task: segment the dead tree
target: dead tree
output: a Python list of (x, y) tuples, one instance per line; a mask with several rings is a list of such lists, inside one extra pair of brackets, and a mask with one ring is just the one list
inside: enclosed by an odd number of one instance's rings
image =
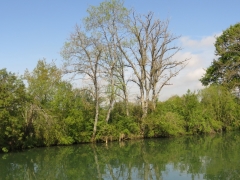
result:
[(168, 29), (168, 21), (161, 21), (158, 19), (154, 19), (152, 11), (148, 14), (143, 16), (133, 14), (130, 23), (125, 26), (128, 30), (128, 34), (125, 39), (118, 40), (121, 41), (128, 41), (128, 43), (124, 43), (123, 47), (120, 43), (119, 47), (121, 51), (126, 59), (129, 67), (133, 70), (134, 76), (135, 77), (131, 80), (138, 85), (140, 92), (140, 98), (142, 110), (143, 113), (142, 118), (146, 117), (148, 110), (149, 101), (151, 100), (155, 108), (157, 99), (161, 90), (164, 86), (169, 85), (169, 81), (179, 73), (185, 66), (187, 59), (181, 60), (174, 60), (173, 57), (181, 48), (173, 45), (174, 40), (178, 39), (180, 37), (176, 37), (171, 34)]

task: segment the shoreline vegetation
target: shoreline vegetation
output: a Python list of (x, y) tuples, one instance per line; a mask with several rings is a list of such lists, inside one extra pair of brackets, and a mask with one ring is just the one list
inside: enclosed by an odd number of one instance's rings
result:
[(122, 141), (130, 139), (165, 137), (172, 137), (185, 135), (208, 134), (235, 130), (239, 130), (240, 124), (239, 99), (226, 88), (222, 86), (213, 85), (197, 92), (192, 92), (189, 90), (182, 96), (174, 96), (163, 102), (157, 102), (155, 110), (151, 109), (151, 101), (147, 115), (143, 120), (140, 103), (135, 103), (129, 102), (129, 116), (126, 115), (125, 106), (123, 101), (116, 102), (111, 113), (108, 123), (106, 123), (105, 119), (107, 112), (107, 108), (101, 104), (99, 111), (99, 118), (95, 140), (92, 140), (92, 135), (94, 120), (95, 104), (89, 92), (84, 89), (75, 88), (68, 82), (59, 79), (59, 82), (52, 82), (58, 78), (47, 73), (51, 72), (56, 75), (60, 75), (52, 69), (58, 70), (56, 67), (48, 64), (44, 61), (40, 60), (33, 74), (37, 72), (41, 74), (37, 79), (33, 79), (35, 88), (31, 90), (28, 88), (33, 88), (33, 84), (29, 84), (26, 88), (22, 79), (4, 69), (0, 71), (1, 82), (1, 106), (0, 115), (1, 119), (0, 128), (0, 149), (4, 152), (37, 147), (61, 145), (67, 145), (92, 142), (99, 142)]
[[(83, 21), (82, 26), (77, 26), (61, 50), (61, 54), (64, 60), (62, 67), (58, 67), (53, 63), (47, 63), (45, 59), (39, 60), (33, 71), (26, 70), (23, 76), (19, 76), (4, 69), (0, 69), (0, 151), (5, 152), (42, 146), (67, 145), (90, 142), (99, 142), (120, 141), (141, 138), (166, 137), (201, 134), (210, 134), (224, 131), (239, 130), (240, 126), (240, 75), (239, 71), (240, 63), (239, 45), (240, 27), (239, 23), (225, 30), (222, 35), (216, 38), (216, 54), (219, 58), (213, 62), (200, 81), (207, 87), (195, 92), (189, 90), (182, 96), (173, 96), (162, 103), (158, 98), (163, 87), (170, 85), (171, 79), (177, 76), (190, 59), (178, 60), (174, 59), (174, 55), (181, 50), (181, 47), (174, 46), (175, 42), (179, 37), (171, 34), (168, 29), (169, 21), (163, 21), (154, 17), (152, 12), (145, 15), (141, 15), (124, 7), (124, 2), (120, 0), (106, 0), (98, 6), (89, 6), (88, 15)], [(133, 85), (137, 87), (135, 101), (129, 101), (129, 90)], [(66, 75), (79, 79), (77, 88), (71, 80), (66, 80)]]

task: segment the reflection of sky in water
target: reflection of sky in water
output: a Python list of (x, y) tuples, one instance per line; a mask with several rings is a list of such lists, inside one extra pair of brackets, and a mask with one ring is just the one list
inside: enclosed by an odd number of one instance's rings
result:
[(194, 174), (189, 174), (186, 172), (181, 172), (178, 170), (174, 169), (173, 165), (169, 164), (167, 164), (166, 167), (167, 170), (162, 172), (162, 176), (163, 180), (194, 180), (192, 179), (196, 180), (200, 180), (203, 179), (203, 174), (193, 175)]
[[(146, 177), (144, 177), (144, 163), (140, 172), (138, 168), (131, 168), (131, 171), (122, 171), (122, 169), (127, 170), (128, 170), (127, 167), (122, 167), (110, 169), (109, 168), (106, 164), (106, 166), (105, 170), (106, 174), (103, 174), (102, 177), (105, 180), (111, 180), (114, 178), (118, 180), (127, 180), (125, 179), (137, 180), (146, 179), (146, 178), (149, 180), (158, 180), (157, 176), (155, 175), (157, 174), (153, 168), (153, 166), (151, 163), (148, 168), (149, 172), (149, 175)], [(204, 176), (203, 174), (198, 174), (196, 175), (190, 174), (185, 171), (180, 171), (173, 167), (175, 166), (171, 164), (167, 164), (166, 166), (166, 170), (161, 172), (161, 177), (159, 177), (163, 180), (202, 180)]]

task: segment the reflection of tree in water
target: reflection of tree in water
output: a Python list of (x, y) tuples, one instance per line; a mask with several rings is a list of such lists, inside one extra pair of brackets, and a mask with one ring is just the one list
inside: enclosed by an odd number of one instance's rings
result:
[(106, 148), (106, 144), (90, 144), (65, 147), (39, 148), (34, 149), (23, 152), (4, 154), (0, 155), (0, 179), (91, 179), (162, 179), (173, 173), (180, 175), (189, 174), (188, 179), (198, 179), (198, 177), (211, 180), (220, 179), (240, 179), (240, 164), (239, 160), (240, 140), (240, 135), (235, 133), (217, 135), (202, 137), (186, 137), (170, 139), (160, 139), (131, 141), (127, 141), (122, 144), (114, 143), (109, 143)]

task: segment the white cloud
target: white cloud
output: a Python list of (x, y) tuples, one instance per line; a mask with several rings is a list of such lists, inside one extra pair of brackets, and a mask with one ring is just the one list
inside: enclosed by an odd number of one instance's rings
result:
[(205, 71), (204, 69), (205, 69), (210, 65), (214, 58), (214, 47), (215, 37), (221, 35), (219, 34), (216, 35), (204, 37), (198, 40), (190, 38), (191, 37), (184, 37), (180, 38), (180, 45), (181, 45), (183, 49), (184, 50), (176, 54), (175, 59), (182, 60), (187, 58), (191, 58), (189, 61), (187, 66), (181, 71), (177, 77), (171, 80), (171, 82), (173, 85), (165, 87), (160, 95), (160, 100), (165, 100), (174, 95), (184, 95), (189, 88), (191, 91), (195, 91), (200, 89), (203, 88), (200, 81), (198, 80), (204, 75)]
[(189, 80), (194, 80), (195, 82), (196, 79), (200, 79), (204, 73), (205, 71), (204, 72), (203, 68), (198, 68), (200, 69), (196, 69), (194, 70), (189, 72), (186, 77), (188, 81)]
[(187, 66), (189, 69), (189, 67), (193, 67), (198, 66), (201, 62), (201, 57), (198, 57), (200, 56), (196, 54), (192, 54), (192, 53), (188, 51), (189, 52), (179, 52), (175, 55), (174, 59), (180, 60), (189, 59)]
[(205, 37), (199, 40), (194, 40), (189, 37), (181, 37), (180, 40), (183, 47), (188, 48), (198, 48), (205, 49), (213, 46), (215, 41), (215, 37), (213, 36), (208, 36), (206, 37)]

